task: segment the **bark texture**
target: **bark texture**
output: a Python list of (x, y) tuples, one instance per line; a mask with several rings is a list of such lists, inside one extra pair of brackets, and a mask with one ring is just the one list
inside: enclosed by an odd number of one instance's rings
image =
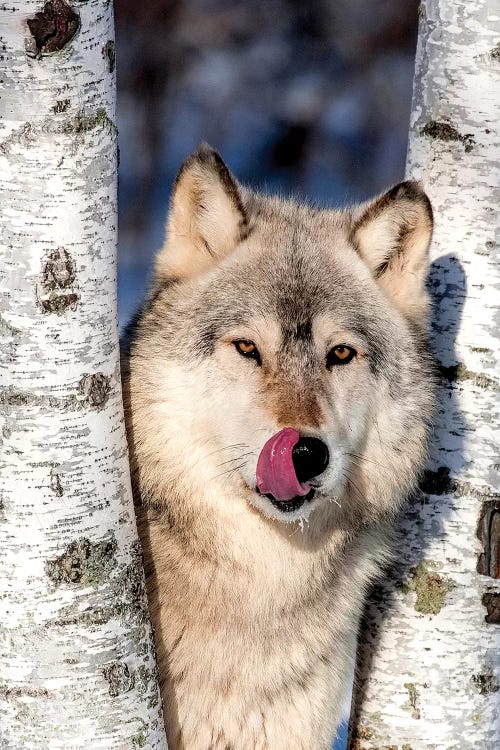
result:
[(499, 308), (498, 214), (500, 175), (500, 141), (498, 131), (500, 79), (500, 3), (496, 0), (424, 0), (421, 5), (407, 171), (408, 177), (422, 180), (434, 206), (436, 226), (432, 252), (431, 289), (434, 299), (433, 348), (439, 361), (441, 382), (436, 429), (432, 439), (430, 467), (422, 484), (422, 493), (410, 505), (397, 530), (396, 564), (389, 578), (374, 592), (361, 633), (350, 745), (352, 750), (470, 750), (494, 750), (500, 747), (500, 513), (498, 440), (500, 375), (498, 367), (500, 313)]
[(155, 662), (131, 492), (120, 383), (116, 305), (116, 148), (113, 8), (107, 0), (91, 0), (70, 6), (62, 0), (14, 0), (3, 7), (0, 43), (0, 208), (0, 746), (1, 750), (166, 749)]

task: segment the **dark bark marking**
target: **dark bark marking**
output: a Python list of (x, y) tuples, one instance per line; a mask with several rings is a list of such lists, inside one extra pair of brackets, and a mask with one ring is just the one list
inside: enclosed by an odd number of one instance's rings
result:
[(90, 585), (94, 586), (103, 582), (116, 564), (115, 555), (117, 544), (114, 536), (111, 532), (108, 538), (94, 544), (88, 539), (83, 537), (69, 544), (64, 553), (58, 557), (45, 562), (45, 571), (50, 580), (57, 585), (64, 583), (77, 583), (85, 586)]
[(496, 692), (500, 689), (500, 686), (496, 677), (490, 667), (484, 672), (473, 675), (471, 679), (478, 692), (482, 695), (489, 695)]
[(72, 605), (62, 607), (57, 616), (51, 623), (55, 626), (81, 625), (87, 627), (104, 624), (115, 618), (127, 623), (129, 629), (136, 625), (141, 626), (147, 621), (147, 601), (142, 556), (142, 549), (140, 543), (136, 541), (131, 548), (131, 562), (110, 579), (107, 591), (104, 595), (107, 605), (102, 607), (91, 606), (82, 611)]
[(81, 134), (92, 130), (97, 127), (103, 127), (108, 123), (112, 124), (110, 119), (108, 117), (104, 107), (100, 107), (93, 113), (88, 114), (83, 111), (78, 112), (75, 116), (64, 124), (62, 131), (65, 134)]
[(477, 537), (481, 541), (483, 550), (479, 556), (477, 566), (477, 572), (481, 574), (496, 579), (500, 579), (500, 500), (488, 500), (482, 504), (477, 530)]
[(147, 601), (144, 572), (142, 549), (140, 542), (135, 542), (131, 548), (131, 562), (127, 565), (123, 571), (113, 582), (112, 587), (114, 600), (119, 599), (120, 601), (115, 608), (117, 614), (121, 614), (123, 618), (128, 620), (143, 621), (147, 616)]
[(483, 606), (487, 609), (487, 613), (485, 617), (485, 622), (489, 624), (500, 624), (500, 593), (494, 592), (488, 592), (483, 594), (482, 601)]
[(9, 323), (0, 315), (0, 335), (1, 339), (14, 338), (21, 335), (21, 330), (16, 328)]
[(152, 683), (152, 681), (156, 679), (156, 675), (154, 671), (149, 669), (143, 665), (142, 665), (137, 668), (135, 675), (135, 685), (138, 695), (144, 695), (150, 687)]
[[(381, 746), (372, 744), (375, 737), (375, 735), (373, 731), (367, 727), (361, 726), (354, 730), (354, 733), (350, 734), (348, 744), (349, 750), (368, 750), (368, 745), (365, 744), (365, 740), (371, 743), (369, 746), (370, 750), (398, 750), (398, 745), (393, 745), (395, 744)], [(413, 750), (411, 746), (407, 743), (402, 745), (401, 750)]]
[(82, 611), (76, 613), (73, 606), (62, 608), (57, 618), (51, 621), (51, 625), (58, 627), (65, 627), (77, 625), (79, 626), (92, 627), (96, 625), (102, 625), (110, 621), (116, 614), (115, 608), (111, 607), (97, 607), (93, 606)]
[(7, 408), (25, 407), (37, 407), (49, 410), (56, 409), (61, 412), (80, 411), (87, 407), (101, 409), (105, 404), (111, 392), (111, 376), (106, 376), (100, 372), (93, 375), (86, 374), (82, 377), (78, 386), (80, 398), (74, 393), (66, 397), (60, 397), (49, 394), (39, 394), (23, 391), (12, 386), (0, 387), (0, 405)]
[(102, 53), (107, 63), (108, 71), (109, 73), (113, 73), (115, 69), (116, 54), (115, 53), (115, 44), (113, 40), (108, 40), (102, 49)]
[[(17, 406), (38, 405), (43, 397), (32, 394), (16, 389), (12, 386), (8, 386), (7, 388), (0, 389), (0, 404), (3, 406), (11, 406), (15, 407)], [(54, 399), (54, 404), (58, 403), (58, 399)]]
[(421, 134), (444, 141), (461, 141), (461, 136), (458, 130), (454, 127), (447, 123), (435, 121), (434, 120), (428, 122), (421, 130)]
[(24, 123), (9, 135), (0, 145), (0, 151), (5, 154), (9, 153), (12, 146), (16, 144), (20, 144), (24, 146), (29, 146), (36, 142), (36, 137), (34, 133), (34, 129), (31, 123)]
[(56, 101), (56, 104), (51, 108), (54, 113), (54, 114), (58, 114), (66, 112), (69, 107), (71, 103), (71, 99), (65, 98), (67, 99)]
[(425, 136), (446, 142), (458, 142), (462, 143), (466, 152), (470, 152), (476, 144), (472, 134), (466, 134), (462, 135), (455, 127), (448, 123), (431, 120), (421, 129), (420, 133)]
[(53, 467), (50, 473), (50, 484), (51, 490), (57, 495), (55, 496), (61, 497), (64, 493), (62, 485), (60, 480), (60, 476), (57, 473), (55, 468)]
[(438, 363), (439, 373), (443, 379), (448, 381), (448, 383), (453, 383), (457, 378), (458, 373), (460, 367), (464, 367), (464, 365), (451, 365), (448, 367)]
[(133, 610), (142, 611), (143, 604), (147, 603), (145, 584), (144, 569), (142, 549), (140, 542), (135, 542), (132, 546), (131, 550), (132, 562), (127, 566), (124, 578), (124, 589), (125, 599)]
[(500, 383), (495, 379), (482, 373), (476, 373), (469, 371), (463, 363), (458, 363), (457, 365), (447, 366), (439, 365), (439, 371), (444, 380), (451, 382), (472, 381), (474, 385), (484, 388), (488, 388), (494, 390), (500, 390)]
[(98, 409), (103, 408), (107, 401), (111, 392), (110, 377), (99, 372), (92, 374), (84, 374), (79, 383), (78, 388), (80, 394), (84, 396), (86, 402), (91, 408)]
[(109, 684), (109, 695), (112, 697), (116, 697), (121, 694), (129, 691), (134, 687), (135, 681), (133, 673), (131, 673), (128, 664), (115, 661), (103, 668), (103, 675), (105, 679)]
[(424, 494), (439, 495), (450, 493), (453, 489), (453, 482), (450, 478), (450, 468), (442, 466), (436, 470), (438, 471), (426, 470), (420, 483), (420, 489)]
[(47, 251), (43, 260), (40, 284), (41, 283), (46, 291), (50, 291), (59, 288), (66, 288), (70, 286), (74, 283), (76, 276), (76, 266), (74, 260), (66, 249), (60, 247), (59, 249)]
[(145, 731), (139, 730), (132, 738), (132, 746), (133, 750), (138, 750), (141, 748), (145, 747), (147, 740), (147, 735)]
[(352, 750), (365, 750), (363, 749), (367, 747), (366, 746), (361, 744), (359, 739), (356, 737), (352, 737), (351, 741), (349, 744), (349, 749)]
[(500, 42), (491, 50), (490, 55), (492, 60), (496, 61), (500, 61)]
[(76, 264), (69, 252), (63, 246), (53, 250), (47, 250), (42, 260), (40, 279), (36, 287), (37, 301), (43, 312), (50, 313), (62, 313), (69, 309), (75, 310), (79, 297), (78, 288), (76, 282)]
[(80, 27), (80, 14), (63, 0), (48, 0), (45, 4), (43, 10), (36, 13), (34, 18), (26, 20), (30, 31), (35, 41), (38, 56), (54, 53), (64, 48), (73, 38)]
[(45, 688), (38, 688), (30, 685), (20, 686), (15, 686), (3, 684), (0, 683), (0, 696), (8, 700), (10, 699), (25, 698), (27, 697), (32, 698), (46, 698), (50, 697), (49, 691)]
[(373, 734), (372, 730), (367, 727), (359, 726), (356, 731), (356, 736), (352, 739), (359, 740), (373, 740)]
[(12, 385), (5, 388), (0, 388), (0, 405), (7, 407), (29, 406), (40, 407), (44, 406), (49, 409), (58, 409), (62, 411), (66, 411), (79, 408), (82, 406), (73, 395), (67, 398), (60, 398), (49, 395), (42, 395), (29, 393), (15, 388)]
[[(450, 478), (450, 471), (448, 467), (439, 467), (436, 471), (426, 470), (421, 481), (420, 490), (426, 494), (440, 495), (453, 493), (458, 497), (469, 495), (482, 501), (491, 500), (500, 500), (500, 494), (486, 486), (482, 487), (473, 485), (469, 482), (459, 482), (454, 479)], [(415, 499), (420, 501), (420, 496)], [(426, 503), (424, 498), (424, 505)]]
[[(491, 255), (491, 251), (495, 249), (496, 244), (497, 243), (492, 240), (487, 240), (484, 244), (484, 248), (479, 248), (476, 250), (473, 251), (478, 255)], [(478, 288), (482, 289), (485, 287), (481, 286)]]
[[(113, 121), (108, 117), (105, 108), (101, 107), (89, 115), (83, 110), (68, 118), (55, 118), (51, 116), (46, 118), (39, 125), (35, 126), (28, 122), (24, 123), (0, 143), (0, 152), (7, 154), (16, 143), (28, 147), (35, 144), (39, 135), (80, 135), (96, 128), (108, 126), (116, 135), (117, 129)], [(56, 115), (59, 102), (51, 108)], [(62, 100), (61, 107), (65, 107), (65, 103), (71, 100)]]
[(74, 293), (58, 295), (58, 294), (54, 292), (48, 298), (40, 300), (40, 304), (42, 308), (43, 312), (52, 313), (63, 313), (68, 309), (75, 310), (79, 299), (78, 294)]
[(9, 362), (14, 362), (16, 359), (17, 348), (21, 331), (10, 324), (0, 315), (0, 348), (2, 351), (5, 360)]

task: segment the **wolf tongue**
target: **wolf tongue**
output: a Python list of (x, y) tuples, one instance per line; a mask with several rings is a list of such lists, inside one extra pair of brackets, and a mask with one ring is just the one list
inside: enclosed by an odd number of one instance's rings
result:
[(310, 487), (299, 482), (297, 478), (292, 458), (293, 449), (300, 437), (298, 432), (291, 428), (285, 428), (271, 437), (265, 444), (262, 449), (257, 462), (256, 477), (257, 487), (262, 494), (270, 494), (279, 501), (287, 501), (297, 496), (304, 496), (310, 491)]

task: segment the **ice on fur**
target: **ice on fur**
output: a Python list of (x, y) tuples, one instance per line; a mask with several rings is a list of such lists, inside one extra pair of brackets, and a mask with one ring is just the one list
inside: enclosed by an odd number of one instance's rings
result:
[(144, 550), (150, 608), (155, 628), (169, 750), (327, 750), (335, 734), (352, 666), (358, 620), (366, 592), (390, 552), (389, 537), (394, 516), (415, 484), (426, 454), (426, 439), (433, 408), (433, 377), (426, 340), (428, 299), (425, 287), (433, 212), (420, 184), (405, 181), (372, 201), (352, 209), (326, 210), (253, 192), (239, 185), (217, 153), (203, 145), (182, 166), (173, 190), (164, 249), (159, 252), (151, 294), (131, 326), (123, 366), (126, 415), (140, 533)]

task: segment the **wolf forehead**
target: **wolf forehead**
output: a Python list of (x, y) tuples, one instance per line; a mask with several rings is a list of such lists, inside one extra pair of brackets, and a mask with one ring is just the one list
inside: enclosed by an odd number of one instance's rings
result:
[(350, 307), (354, 307), (356, 296), (360, 303), (366, 294), (374, 290), (367, 274), (359, 273), (362, 264), (358, 263), (358, 275), (349, 266), (356, 258), (349, 239), (349, 221), (339, 212), (338, 216), (287, 201), (261, 199), (263, 204), (267, 200), (271, 205), (256, 211), (251, 228), (240, 249), (231, 255), (214, 273), (203, 290), (202, 301), (204, 305), (216, 305), (221, 298), (230, 300), (235, 314), (243, 321), (250, 316), (263, 317), (271, 315), (286, 329), (294, 330), (307, 328), (315, 316), (329, 312), (346, 315)]
[[(373, 283), (350, 247), (348, 220), (341, 215), (327, 217), (315, 209), (273, 199), (273, 216), (268, 210), (255, 220), (251, 233), (237, 251), (194, 283), (190, 280), (186, 285), (180, 280), (165, 282), (165, 300), (172, 303), (172, 312), (184, 306), (183, 328), (190, 331), (190, 351), (204, 357), (212, 355), (218, 340), (232, 330), (251, 331), (256, 320), (265, 330), (266, 320), (279, 330), (281, 354), (297, 348), (304, 359), (318, 358), (314, 350), (315, 323), (319, 318), (329, 321), (333, 332), (340, 331), (362, 343), (373, 373), (381, 372), (395, 356), (389, 353), (397, 336), (394, 316), (387, 313)], [(340, 340), (331, 343), (354, 343)]]

